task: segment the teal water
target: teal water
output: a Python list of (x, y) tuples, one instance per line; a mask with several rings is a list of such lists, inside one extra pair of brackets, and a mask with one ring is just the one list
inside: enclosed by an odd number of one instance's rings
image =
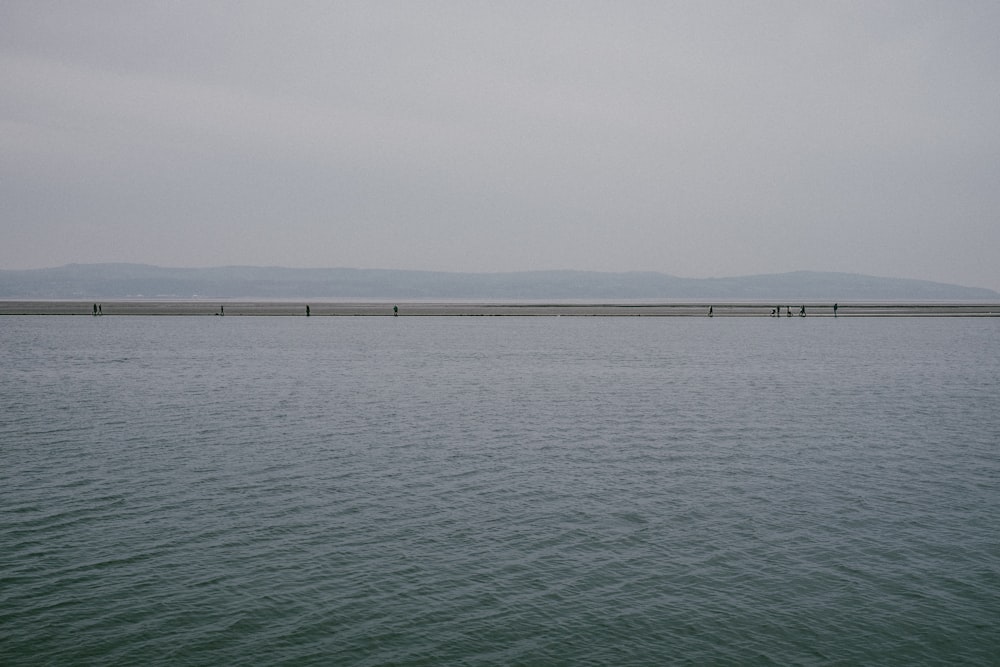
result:
[(1000, 648), (1000, 323), (993, 319), (385, 318), (3, 317), (0, 328), (0, 665), (323, 665), (996, 664)]

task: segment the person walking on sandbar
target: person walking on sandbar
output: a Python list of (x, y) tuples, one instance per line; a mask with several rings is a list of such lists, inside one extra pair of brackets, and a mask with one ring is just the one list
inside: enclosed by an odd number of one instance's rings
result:
[(838, 305), (836, 302), (833, 306), (833, 312), (836, 319), (837, 316)]

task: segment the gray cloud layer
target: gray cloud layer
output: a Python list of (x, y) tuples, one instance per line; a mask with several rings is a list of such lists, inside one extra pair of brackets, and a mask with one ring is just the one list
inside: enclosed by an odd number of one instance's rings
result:
[(132, 261), (174, 266), (237, 264), (373, 267), (473, 271), (540, 269), (649, 270), (696, 277), (814, 269), (921, 278), (1000, 289), (996, 257), (1000, 242), (1000, 3), (579, 2), (62, 3), (6, 2), (0, 5), (0, 268), (26, 268), (74, 262)]

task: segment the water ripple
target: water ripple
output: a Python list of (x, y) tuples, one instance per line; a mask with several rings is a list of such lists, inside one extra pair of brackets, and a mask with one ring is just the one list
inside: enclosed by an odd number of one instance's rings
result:
[(821, 321), (772, 322), (521, 319), (337, 319), (302, 322), (267, 318), (114, 318), (81, 333), (73, 318), (7, 318), (1, 322), (10, 345), (1, 378), (0, 663), (21, 664), (664, 664), (992, 663), (999, 653), (1000, 577), (998, 465), (1000, 336), (990, 321)]

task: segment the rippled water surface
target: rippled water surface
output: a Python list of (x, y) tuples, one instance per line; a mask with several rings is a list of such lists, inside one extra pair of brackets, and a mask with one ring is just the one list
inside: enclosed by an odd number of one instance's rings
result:
[(137, 664), (566, 665), (691, 664), (996, 664), (1000, 651), (1000, 323), (995, 319), (415, 318), (4, 317), (0, 326), (0, 665)]

